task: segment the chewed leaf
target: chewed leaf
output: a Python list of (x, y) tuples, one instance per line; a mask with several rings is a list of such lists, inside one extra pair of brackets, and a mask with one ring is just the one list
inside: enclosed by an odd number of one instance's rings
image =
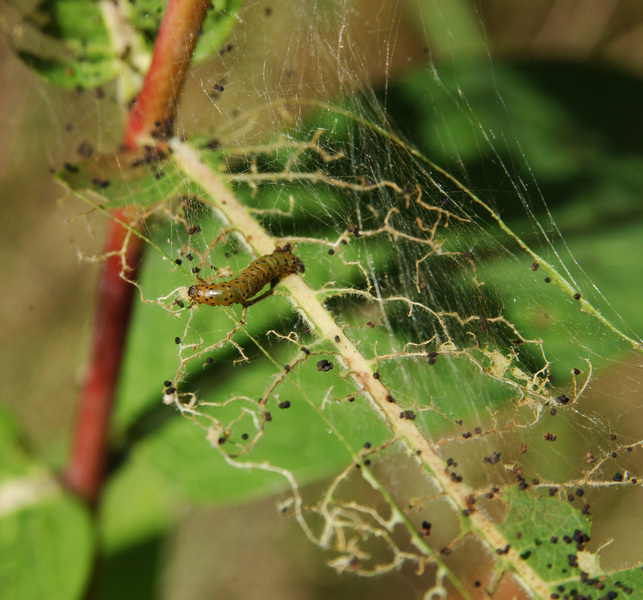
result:
[[(484, 110), (475, 115), (460, 88), (470, 77), (487, 98), (486, 74), (460, 64), (451, 83), (424, 64), (410, 86), (422, 111), (428, 95), (427, 76), (452, 104), (440, 124), (427, 112), (423, 127), (431, 159), (393, 133), (384, 110), (367, 94), (353, 95), (340, 81), (344, 105), (316, 97), (325, 86), (313, 81), (313, 98), (306, 99), (311, 64), (299, 61), (302, 38), (288, 45), (275, 90), (261, 87), (272, 80), (269, 68), (246, 78), (233, 68), (238, 44), (252, 41), (274, 12), (270, 5), (248, 10), (238, 37), (224, 37), (239, 4), (215, 3), (209, 18), (221, 19), (221, 29), (205, 31), (197, 57), (219, 50), (216, 73), (194, 73), (195, 91), (204, 104), (193, 113), (209, 125), (197, 133), (159, 141), (159, 149), (91, 158), (60, 170), (59, 181), (103, 211), (128, 205), (133, 208), (128, 234), (144, 237), (149, 249), (137, 286), (141, 296), (122, 374), (117, 418), (126, 450), (138, 442), (146, 467), (191, 499), (218, 502), (281, 491), (281, 512), (294, 515), (308, 539), (331, 554), (327, 560), (336, 570), (372, 575), (409, 566), (436, 576), (426, 595), (492, 596), (508, 578), (534, 597), (583, 594), (592, 599), (636, 589), (637, 574), (606, 562), (598, 522), (604, 498), (640, 486), (639, 433), (628, 434), (629, 419), (638, 409), (623, 402), (606, 403), (593, 386), (595, 373), (626, 351), (641, 352), (641, 341), (621, 321), (559, 239), (555, 227), (543, 225), (527, 194), (537, 187), (528, 170), (514, 173), (504, 153), (518, 151)], [(331, 63), (317, 60), (324, 83), (337, 64), (348, 82), (353, 65), (342, 60), (351, 43), (349, 22), (339, 24), (334, 40), (306, 37), (306, 54), (322, 60), (339, 48)], [(154, 36), (159, 11), (149, 3), (138, 5), (137, 26), (149, 42)], [(291, 15), (313, 32), (318, 10)], [(288, 31), (290, 21), (280, 7), (272, 22)], [(246, 90), (265, 90), (265, 104), (251, 102)], [(513, 211), (500, 204), (506, 190), (513, 195)], [(491, 165), (469, 164), (490, 155)], [(127, 240), (112, 255), (125, 256)]]
[[(605, 356), (631, 345), (631, 340), (603, 317), (586, 288), (581, 296), (554, 252), (540, 258), (504, 224), (497, 211), (436, 166), (430, 171), (400, 158), (381, 167), (376, 178), (368, 177), (366, 149), (353, 148), (347, 157), (347, 142), (313, 128), (293, 137), (258, 146), (227, 147), (214, 140), (169, 140), (166, 153), (121, 154), (67, 166), (58, 175), (70, 189), (100, 195), (106, 208), (127, 204), (142, 207), (140, 228), (154, 249), (139, 283), (144, 304), (140, 325), (133, 330), (122, 383), (121, 421), (126, 428), (145, 429), (139, 422), (174, 419), (168, 404), (197, 426), (196, 440), (184, 441), (190, 430), (167, 425), (149, 447), (152, 467), (193, 499), (225, 500), (288, 488), (284, 511), (292, 511), (311, 541), (336, 552), (332, 565), (370, 574), (394, 569), (407, 560), (419, 568), (432, 561), (446, 568), (435, 547), (466, 551), (474, 531), (496, 573), (510, 567), (537, 594), (546, 595), (555, 577), (558, 585), (573, 585), (584, 578), (578, 565), (591, 563), (589, 504), (579, 500), (573, 507), (562, 492), (550, 498), (540, 488), (577, 482), (578, 499), (606, 476), (590, 468), (595, 455), (605, 462), (611, 454), (608, 424), (582, 408), (594, 365), (584, 354), (599, 329)], [(576, 553), (556, 547), (553, 562), (541, 550), (543, 531), (581, 540)], [(574, 343), (542, 326), (543, 315), (555, 315), (574, 334)], [(333, 477), (322, 497), (308, 499), (307, 482)], [(414, 154), (390, 134), (370, 130), (379, 147), (388, 144)], [(396, 541), (400, 526), (414, 545), (412, 553)], [(572, 473), (562, 458), (568, 451), (580, 453)], [(455, 588), (462, 577), (448, 568), (446, 576)], [(492, 515), (507, 508), (508, 515), (502, 526)], [(206, 443), (214, 457), (208, 460), (198, 443)], [(181, 469), (182, 457), (195, 468)], [(600, 431), (596, 438), (578, 433)]]
[(110, 209), (131, 205), (141, 207), (147, 207), (183, 196), (199, 196), (200, 186), (187, 180), (162, 153), (152, 152), (148, 148), (91, 158), (72, 164), (67, 164), (56, 173), (56, 178), (71, 190), (78, 192), (92, 192), (93, 198), (98, 200), (102, 209)]
[(569, 501), (561, 502), (556, 496), (565, 492), (556, 487), (542, 489), (539, 497), (513, 489), (506, 490), (502, 495), (502, 502), (506, 503), (507, 513), (500, 528), (510, 542), (511, 549), (544, 581), (551, 582), (550, 594), (563, 598), (566, 594), (575, 595), (572, 590), (582, 590), (582, 596), (588, 598), (615, 598), (624, 593), (628, 596), (643, 586), (643, 571), (639, 568), (623, 569), (611, 573), (601, 569), (600, 552), (590, 551), (592, 530), (589, 521)]

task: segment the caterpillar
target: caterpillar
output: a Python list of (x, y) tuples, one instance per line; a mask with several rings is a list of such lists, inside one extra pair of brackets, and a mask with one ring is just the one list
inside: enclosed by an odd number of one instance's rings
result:
[(237, 303), (246, 306), (250, 304), (249, 300), (254, 296), (267, 284), (285, 275), (297, 272), (304, 272), (304, 266), (301, 260), (296, 257), (290, 252), (291, 248), (288, 243), (284, 248), (278, 248), (271, 254), (265, 255), (252, 262), (235, 278), (229, 281), (212, 284), (203, 282), (190, 286), (187, 291), (188, 300), (193, 304), (206, 304), (212, 306), (226, 306)]

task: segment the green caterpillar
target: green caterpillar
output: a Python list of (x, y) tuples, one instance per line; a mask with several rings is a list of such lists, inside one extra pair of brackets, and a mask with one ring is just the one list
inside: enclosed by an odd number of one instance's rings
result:
[(247, 307), (250, 299), (254, 296), (267, 284), (285, 275), (304, 271), (304, 266), (301, 260), (296, 257), (290, 252), (291, 248), (288, 243), (284, 248), (278, 248), (271, 254), (265, 255), (249, 264), (237, 277), (227, 282), (222, 282), (214, 284), (206, 283), (200, 283), (189, 287), (187, 293), (189, 300), (194, 304), (206, 304), (212, 306), (226, 306), (237, 303)]

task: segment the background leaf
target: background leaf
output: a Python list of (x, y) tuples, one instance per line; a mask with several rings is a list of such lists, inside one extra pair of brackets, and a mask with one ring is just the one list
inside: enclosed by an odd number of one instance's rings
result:
[(87, 584), (93, 557), (94, 545), (89, 513), (77, 500), (63, 493), (53, 476), (28, 456), (17, 435), (17, 431), (3, 411), (0, 415), (0, 445), (2, 449), (3, 463), (0, 478), (0, 551), (4, 558), (0, 567), (0, 581), (3, 593), (8, 598), (18, 598), (26, 600), (49, 598), (64, 600), (78, 598)]

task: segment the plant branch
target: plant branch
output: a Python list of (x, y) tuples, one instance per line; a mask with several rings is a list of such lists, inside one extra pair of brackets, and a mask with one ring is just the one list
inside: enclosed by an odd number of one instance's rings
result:
[(128, 236), (128, 231), (118, 222), (128, 218), (124, 212), (114, 211), (105, 242), (105, 252), (110, 253), (102, 265), (98, 283), (98, 295), (92, 331), (90, 359), (80, 397), (73, 447), (64, 477), (66, 485), (92, 506), (97, 501), (102, 485), (107, 442), (109, 419), (113, 403), (116, 384), (125, 342), (135, 287), (120, 276), (123, 270), (128, 277), (135, 277), (142, 252), (142, 243), (139, 238)]
[(152, 62), (140, 92), (130, 111), (124, 137), (124, 146), (130, 149), (147, 142), (152, 138), (166, 138), (172, 131), (178, 96), (198, 35), (199, 30), (205, 17), (209, 2), (202, 0), (170, 0), (168, 5), (156, 39)]
[[(109, 422), (129, 324), (134, 288), (127, 280), (136, 279), (143, 246), (141, 239), (130, 235), (124, 224), (132, 223), (133, 212), (127, 208), (112, 213), (104, 248), (105, 259), (99, 275), (97, 306), (92, 331), (90, 359), (80, 397), (72, 450), (63, 478), (67, 486), (91, 506), (95, 505), (100, 495), (104, 478)], [(179, 91), (209, 3), (205, 1), (187, 0), (170, 0), (161, 24), (154, 47), (152, 63), (137, 98), (130, 111), (123, 138), (124, 149), (132, 149), (156, 139), (156, 144), (171, 133)]]

